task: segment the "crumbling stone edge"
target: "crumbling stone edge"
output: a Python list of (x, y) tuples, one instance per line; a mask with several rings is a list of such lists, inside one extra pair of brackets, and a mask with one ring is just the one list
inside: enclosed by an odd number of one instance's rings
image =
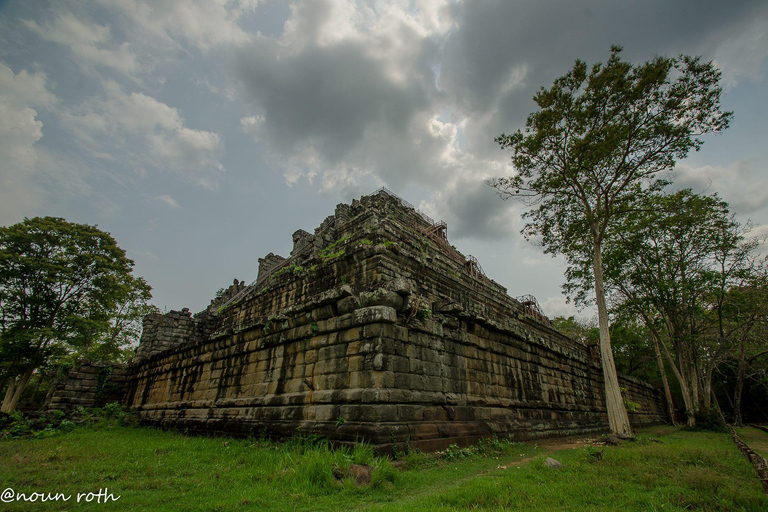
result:
[(768, 461), (763, 457), (754, 452), (746, 443), (742, 441), (732, 426), (728, 425), (730, 431), (734, 441), (739, 449), (740, 449), (752, 464), (756, 472), (766, 494), (768, 495)]

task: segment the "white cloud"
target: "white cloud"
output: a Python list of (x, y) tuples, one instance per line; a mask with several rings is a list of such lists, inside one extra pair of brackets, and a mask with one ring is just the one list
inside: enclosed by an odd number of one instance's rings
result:
[(36, 144), (43, 136), (43, 123), (38, 118), (38, 109), (50, 109), (57, 103), (57, 99), (47, 88), (45, 75), (41, 73), (30, 74), (23, 70), (16, 74), (4, 63), (0, 63), (0, 223), (16, 222), (41, 202), (41, 189), (33, 180), (39, 158), (39, 150)]
[(675, 168), (676, 178), (674, 184), (675, 188), (691, 188), (694, 193), (706, 193), (711, 194), (716, 192), (732, 206), (735, 212), (746, 215), (752, 214), (768, 207), (768, 179), (762, 171), (753, 168), (755, 162), (739, 160), (728, 166), (706, 166), (695, 167), (684, 162), (678, 163)]
[(181, 207), (180, 206), (176, 200), (171, 196), (166, 194), (161, 195), (157, 196), (154, 198), (164, 203), (168, 206), (173, 209), (177, 209)]
[(723, 72), (723, 79), (730, 88), (735, 87), (741, 79), (745, 77), (754, 81), (761, 81), (763, 76), (766, 58), (768, 58), (768, 25), (765, 24), (768, 17), (768, 6), (763, 4), (760, 14), (754, 16), (741, 26), (738, 31), (718, 45), (715, 55), (714, 62)]
[(539, 302), (541, 309), (547, 317), (551, 319), (558, 316), (569, 318), (571, 316), (579, 316), (579, 311), (574, 304), (568, 303), (566, 297), (559, 295), (555, 296), (549, 297)]
[(122, 160), (130, 163), (132, 168), (138, 168), (144, 171), (171, 171), (208, 188), (215, 189), (219, 176), (224, 169), (219, 159), (224, 150), (218, 133), (186, 127), (178, 110), (143, 93), (127, 93), (114, 82), (106, 82), (105, 87), (106, 95), (100, 99), (91, 99), (62, 114), (62, 121), (71, 130), (79, 145), (88, 151), (90, 155), (107, 160)]
[(133, 75), (137, 71), (138, 63), (129, 43), (118, 43), (113, 40), (110, 27), (86, 21), (77, 17), (72, 12), (67, 12), (60, 15), (53, 20), (40, 25), (34, 21), (28, 20), (22, 21), (29, 29), (45, 40), (52, 41), (67, 47), (72, 51), (79, 63), (87, 69), (91, 66), (102, 66), (114, 69), (127, 75)]
[(240, 118), (240, 126), (242, 131), (252, 136), (254, 140), (258, 141), (260, 138), (264, 123), (265, 120), (263, 116), (248, 116)]
[(155, 40), (163, 44), (187, 42), (205, 52), (218, 45), (244, 43), (250, 39), (250, 35), (238, 25), (238, 20), (245, 14), (253, 11), (258, 4), (259, 0), (166, 0), (162, 1), (150, 0), (98, 0), (101, 4), (122, 14), (129, 22), (126, 26), (140, 38)]

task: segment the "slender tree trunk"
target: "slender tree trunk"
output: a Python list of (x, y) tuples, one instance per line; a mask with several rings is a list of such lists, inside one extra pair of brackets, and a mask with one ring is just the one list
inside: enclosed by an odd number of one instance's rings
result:
[[(701, 411), (700, 400), (700, 383), (695, 366), (691, 363), (689, 366), (689, 372), (690, 374), (689, 381), (692, 399), (692, 414), (690, 419), (689, 417), (689, 426), (695, 426), (695, 414)], [(693, 422), (691, 424), (691, 417)]]
[(14, 376), (7, 379), (8, 386), (6, 390), (5, 396), (1, 406), (0, 407), (0, 412), (11, 412), (7, 410), (13, 397), (16, 386), (16, 382), (18, 377)]
[(742, 395), (746, 373), (745, 348), (745, 343), (742, 338), (740, 345), (736, 383), (734, 393), (733, 407), (734, 409), (734, 426), (739, 427), (743, 426), (743, 420), (741, 410)]
[(703, 372), (701, 379), (701, 386), (702, 406), (705, 412), (709, 413), (711, 412), (712, 404), (711, 398), (712, 396), (712, 376), (714, 369)]
[(664, 389), (666, 402), (666, 411), (669, 421), (673, 426), (677, 426), (678, 424), (675, 417), (674, 410), (674, 403), (673, 403), (671, 391), (667, 377), (664, 364), (659, 346), (659, 341), (655, 332), (656, 331), (651, 331), (654, 347), (657, 362)]
[(595, 288), (599, 327), (601, 360), (605, 386), (606, 405), (610, 428), (614, 433), (631, 436), (632, 432), (627, 412), (622, 398), (612, 350), (610, 337), (602, 267), (602, 258), (600, 245), (595, 240), (593, 256), (593, 266), (595, 281)]
[[(12, 395), (9, 396), (7, 392), (1, 408), (2, 412), (10, 413), (15, 411), (17, 407), (23, 392), (30, 379), (33, 372), (34, 372), (34, 368), (30, 367), (19, 377), (15, 384)], [(9, 391), (10, 393), (10, 386)]]
[(695, 417), (693, 411), (693, 401), (688, 380), (684, 373), (684, 368), (682, 371), (675, 363), (673, 357), (666, 345), (662, 343), (661, 345), (680, 386), (686, 412), (688, 426), (695, 426)]
[(715, 410), (723, 424), (728, 424), (721, 409), (715, 393), (713, 388), (710, 387), (711, 401), (712, 406)]

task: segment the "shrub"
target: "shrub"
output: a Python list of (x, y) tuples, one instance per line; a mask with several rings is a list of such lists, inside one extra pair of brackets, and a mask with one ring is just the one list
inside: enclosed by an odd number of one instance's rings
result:
[(699, 411), (695, 413), (695, 427), (686, 427), (687, 430), (696, 431), (728, 432), (727, 427), (719, 413), (714, 408), (713, 407), (708, 411)]

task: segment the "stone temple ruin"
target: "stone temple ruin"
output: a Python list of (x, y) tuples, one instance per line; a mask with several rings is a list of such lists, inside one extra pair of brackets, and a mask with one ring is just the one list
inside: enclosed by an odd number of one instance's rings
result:
[[(608, 427), (601, 369), (594, 350), (555, 331), (532, 297), (512, 299), (503, 287), (485, 276), (477, 260), (458, 251), (447, 240), (445, 223), (432, 220), (384, 188), (349, 204), (341, 204), (312, 234), (299, 229), (293, 236), (293, 250), (288, 258), (270, 254), (259, 260), (258, 278), (250, 285), (237, 281), (203, 311), (193, 316), (187, 309), (146, 317), (142, 339), (132, 363), (106, 377), (112, 390), (147, 423), (199, 432), (218, 432), (286, 438), (298, 433), (317, 434), (341, 443), (365, 439), (383, 451), (407, 444), (423, 450), (439, 449), (453, 443), (466, 444), (491, 435), (518, 440), (606, 431)], [(664, 415), (659, 392), (634, 378), (620, 377), (625, 399), (640, 405), (630, 416), (634, 426), (661, 422)], [(94, 397), (77, 382), (83, 367), (55, 389), (49, 407), (66, 408)]]

